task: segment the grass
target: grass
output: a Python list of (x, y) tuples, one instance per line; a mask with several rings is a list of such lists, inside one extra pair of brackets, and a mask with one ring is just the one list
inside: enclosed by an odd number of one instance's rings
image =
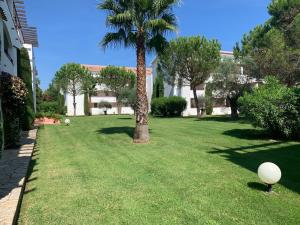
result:
[[(74, 118), (70, 127), (64, 126), (46, 126), (39, 130), (36, 150), (32, 161), (30, 174), (23, 201), (18, 224), (79, 224), (99, 224), (158, 225), (192, 224), (286, 224), (291, 225), (300, 223), (300, 143), (269, 140), (261, 131), (253, 129), (249, 124), (241, 121), (233, 122), (227, 119), (214, 117), (200, 120), (194, 118), (180, 119), (150, 119), (151, 143), (147, 145), (134, 145), (131, 138), (135, 120), (125, 116), (105, 116), (98, 117)], [(264, 161), (276, 162), (281, 168), (284, 175), (280, 183), (275, 186), (275, 194), (266, 194), (256, 174), (257, 167)]]

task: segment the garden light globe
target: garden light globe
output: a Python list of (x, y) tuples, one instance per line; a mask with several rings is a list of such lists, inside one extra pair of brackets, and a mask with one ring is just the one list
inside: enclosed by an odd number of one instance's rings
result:
[(68, 127), (70, 124), (70, 119), (65, 119), (65, 123)]
[(267, 162), (262, 164), (261, 164), (258, 169), (258, 175), (259, 177), (262, 181), (263, 182), (268, 185), (269, 190), (267, 191), (271, 192), (272, 190), (272, 185), (276, 184), (281, 178), (281, 171), (279, 167), (273, 163)]

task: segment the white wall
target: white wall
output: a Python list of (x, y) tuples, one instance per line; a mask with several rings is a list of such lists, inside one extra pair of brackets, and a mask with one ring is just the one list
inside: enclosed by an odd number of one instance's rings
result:
[[(80, 96), (76, 96), (75, 101), (76, 99), (76, 116), (84, 116), (84, 95), (78, 95)], [(68, 94), (66, 94), (65, 105), (66, 103), (67, 109), (67, 115), (69, 116), (73, 116), (74, 114), (73, 97), (72, 95)]]
[[(13, 11), (11, 11), (12, 7), (13, 0), (10, 0), (6, 1), (0, 1), (0, 6), (4, 11), (7, 18), (7, 21), (1, 20), (0, 18), (0, 25), (1, 51), (1, 58), (0, 67), (1, 71), (8, 73), (12, 75), (17, 75), (17, 49), (22, 47), (21, 44), (22, 37), (19, 37), (18, 31), (15, 26), (13, 20)], [(9, 58), (5, 52), (4, 51), (4, 34), (3, 30), (6, 29), (8, 36), (8, 38), (11, 44), (10, 48), (8, 50), (9, 56), (12, 58), (13, 62), (11, 62)]]

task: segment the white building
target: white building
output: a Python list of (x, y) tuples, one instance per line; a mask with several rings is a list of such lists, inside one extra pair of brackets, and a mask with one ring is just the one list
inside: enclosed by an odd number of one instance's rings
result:
[[(99, 108), (99, 102), (107, 102), (111, 103), (112, 107), (111, 109), (108, 109), (107, 114), (118, 114), (117, 101), (115, 96), (113, 92), (109, 91), (105, 86), (101, 85), (96, 85), (96, 95), (91, 96), (91, 102), (89, 107), (91, 115), (99, 115), (104, 114), (104, 110), (101, 108)], [(147, 79), (147, 84), (146, 82), (147, 90), (147, 95), (149, 104), (150, 104), (152, 93), (153, 84), (152, 69), (148, 67), (146, 71)], [(85, 115), (84, 110), (84, 95), (82, 94), (77, 96), (76, 96), (75, 100), (76, 104), (76, 116), (81, 116)], [(73, 96), (67, 93), (65, 95), (65, 104), (67, 107), (67, 116), (74, 116)], [(91, 65), (81, 65), (89, 70), (92, 74), (96, 76), (100, 71), (107, 66)], [(127, 106), (122, 106), (121, 110), (121, 114), (125, 114), (130, 115), (135, 114), (131, 107)], [(125, 67), (125, 69), (133, 71), (136, 75), (136, 68), (132, 67)]]
[(34, 57), (33, 48), (38, 46), (37, 37), (37, 32), (36, 28), (28, 26), (27, 21), (25, 9), (23, 0), (0, 0), (0, 66), (1, 72), (0, 77), (2, 73), (18, 76), (18, 50), (23, 47), (23, 46), (27, 48), (31, 61), (32, 71), (33, 89), (34, 95), (33, 97), (35, 101), (35, 82), (37, 73), (36, 73)]
[[(179, 85), (175, 83), (174, 85), (171, 85), (166, 82), (164, 82), (164, 93), (165, 97), (175, 96), (179, 96), (184, 98), (187, 102), (187, 107), (185, 111), (183, 112), (183, 116), (195, 116), (197, 115), (197, 111), (196, 106), (194, 100), (194, 95), (188, 83), (186, 83)], [(231, 109), (230, 108), (227, 104), (225, 99), (215, 99), (218, 100), (214, 102), (213, 113), (211, 114), (216, 115), (226, 115), (231, 113)], [(205, 92), (206, 84), (202, 85), (200, 85), (197, 89), (197, 96), (201, 98), (201, 97), (205, 98)], [(157, 58), (155, 58), (152, 63), (152, 67), (153, 79), (151, 80), (155, 81), (157, 74)], [(233, 52), (226, 51), (222, 51), (220, 52), (221, 56), (221, 59), (228, 58), (234, 58), (233, 53)], [(210, 81), (208, 79), (206, 83)]]

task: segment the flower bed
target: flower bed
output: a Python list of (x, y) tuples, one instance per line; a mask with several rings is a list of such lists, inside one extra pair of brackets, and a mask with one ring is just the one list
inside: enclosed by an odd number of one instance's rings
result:
[(35, 119), (35, 124), (38, 125), (60, 125), (61, 123), (60, 119), (53, 118), (47, 117), (42, 117), (44, 118), (39, 118)]

